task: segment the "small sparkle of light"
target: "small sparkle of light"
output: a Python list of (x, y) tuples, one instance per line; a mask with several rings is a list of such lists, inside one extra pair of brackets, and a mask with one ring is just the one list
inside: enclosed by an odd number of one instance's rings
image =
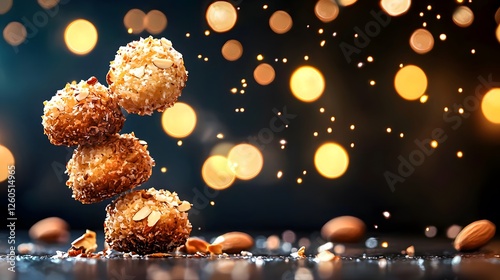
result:
[(425, 27), (427, 27), (427, 23), (425, 22), (423, 22), (422, 26)]
[(224, 137), (225, 136), (221, 133), (219, 133), (215, 136), (219, 139), (223, 139)]
[(322, 47), (325, 46), (326, 42), (327, 41), (323, 40), (320, 42), (320, 46)]
[(334, 122), (335, 121), (335, 117), (333, 116), (330, 118), (331, 122)]
[(324, 113), (325, 111), (325, 110), (322, 106), (319, 110), (320, 113)]
[(464, 113), (464, 109), (463, 108), (459, 108), (458, 112), (459, 114), (463, 114)]
[(307, 174), (307, 171), (305, 170), (303, 170), (302, 174), (305, 175)]
[(208, 61), (208, 57), (206, 57), (205, 56), (204, 61)]
[(377, 83), (373, 80), (371, 80), (370, 83), (371, 86), (373, 86)]
[(236, 89), (238, 88), (232, 88), (230, 91), (231, 93), (236, 94), (238, 90)]
[(278, 179), (282, 178), (283, 174), (283, 172), (282, 171), (278, 171), (276, 176), (277, 176)]
[(475, 54), (476, 52), (475, 48), (474, 50), (473, 48), (471, 51), (472, 54)]
[(210, 35), (210, 31), (209, 30), (205, 30), (204, 34), (205, 36), (209, 36)]
[(361, 68), (363, 65), (362, 61), (361, 63), (360, 61), (357, 65), (358, 68)]
[(444, 112), (448, 112), (449, 111), (448, 107), (444, 107)]
[(284, 139), (281, 139), (280, 142), (281, 145), (286, 145), (287, 143), (288, 142)]
[(427, 7), (427, 11), (428, 9), (430, 11), (432, 8), (431, 4), (430, 6), (429, 4)]
[(398, 65), (400, 66), (398, 67), (403, 68), (404, 65), (402, 63)]
[(438, 142), (436, 140), (432, 140), (430, 144), (432, 148), (437, 148), (438, 146)]
[(374, 225), (374, 228), (377, 229), (378, 229), (378, 225)]
[(355, 129), (355, 125), (353, 123), (350, 127), (351, 130), (354, 130)]
[(421, 11), (419, 14), (420, 17), (423, 17), (424, 15), (423, 11), (422, 13)]
[(463, 152), (461, 151), (457, 151), (456, 155), (457, 155), (458, 158), (462, 158), (463, 156)]
[(332, 128), (330, 127), (327, 128), (327, 133), (332, 133)]
[(190, 37), (190, 33), (186, 33), (185, 35), (186, 37)]
[(246, 91), (242, 89), (241, 91), (240, 89), (240, 94), (244, 94), (245, 92)]
[(437, 233), (437, 228), (434, 226), (428, 226), (430, 227), (426, 227), (425, 232), (426, 237), (431, 238), (435, 237)]
[(305, 55), (304, 57), (304, 61), (305, 59), (306, 61), (309, 60), (309, 56)]
[(265, 11), (268, 7), (268, 5), (266, 3), (264, 6), (263, 4), (263, 8)]
[(462, 88), (458, 88), (458, 92), (461, 93), (463, 92), (463, 89)]
[(257, 55), (257, 59), (258, 61), (262, 61), (264, 58), (262, 54), (258, 54), (260, 55)]
[(324, 31), (321, 27), (318, 31), (318, 34), (323, 34)]
[(132, 28), (128, 28), (127, 31), (128, 34), (132, 34), (133, 33), (133, 29)]
[(400, 138), (403, 138), (404, 137), (404, 133), (400, 133)]
[(436, 18), (439, 20), (441, 17), (439, 14), (435, 16), (437, 17)]
[(285, 145), (281, 145), (280, 148), (283, 150), (286, 148)]
[(242, 84), (246, 83), (246, 79), (242, 78), (244, 79), (240, 79), (242, 80), (240, 81)]
[(318, 132), (314, 132), (313, 135), (315, 137), (319, 136), (318, 135)]
[(197, 56), (200, 60), (202, 57), (202, 55), (200, 54)]
[(237, 108), (236, 107), (235, 112), (239, 112), (239, 108)]
[(440, 38), (441, 41), (445, 41), (447, 39), (447, 35), (445, 34), (440, 34), (439, 38)]
[(277, 58), (276, 57), (274, 61), (277, 62), (280, 60)]
[(358, 38), (359, 35), (357, 33), (353, 35), (355, 36), (353, 37)]
[(386, 130), (387, 133), (391, 133), (392, 131), (392, 130), (389, 126)]
[(162, 167), (161, 170), (162, 173), (166, 173), (167, 172), (167, 168), (166, 167)]
[(334, 37), (336, 37), (337, 33), (338, 32), (333, 32), (332, 35)]
[(350, 143), (350, 147), (353, 148), (354, 148), (355, 144), (354, 143)]
[(426, 103), (428, 100), (428, 95), (425, 95), (425, 94), (421, 96), (419, 100), (420, 100), (421, 103)]
[(374, 60), (375, 59), (371, 56), (368, 56), (367, 59), (368, 62), (373, 62)]
[(284, 58), (282, 59), (283, 63), (287, 63), (288, 59), (287, 61), (287, 58)]
[(389, 219), (391, 216), (390, 212), (386, 211), (385, 211), (381, 214), (385, 217), (383, 218)]
[(214, 201), (210, 201), (210, 205), (213, 206), (215, 205), (215, 202)]
[(247, 83), (243, 83), (245, 84), (242, 84), (242, 87), (246, 88), (247, 87)]
[(182, 140), (178, 140), (177, 144), (178, 146), (182, 146), (183, 145), (183, 141)]
[(388, 244), (389, 246), (388, 242), (382, 242), (381, 245), (381, 247), (386, 248), (388, 248)]
[(300, 184), (303, 182), (302, 178), (298, 177), (300, 178), (297, 178), (297, 183)]

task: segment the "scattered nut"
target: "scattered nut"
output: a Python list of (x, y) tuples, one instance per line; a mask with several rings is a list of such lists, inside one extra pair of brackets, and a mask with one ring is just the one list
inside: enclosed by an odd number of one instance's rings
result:
[(132, 75), (138, 78), (142, 78), (144, 76), (145, 70), (145, 66), (142, 66), (137, 68), (131, 69), (129, 70)]
[(472, 223), (463, 228), (460, 232), (456, 237), (454, 241), (454, 248), (459, 251), (463, 251), (474, 250), (479, 248), (485, 245), (495, 234), (496, 229), (495, 225), (491, 222), (487, 220), (480, 220)]
[(68, 224), (63, 220), (59, 218), (55, 217), (48, 217), (50, 218), (43, 219), (34, 224), (29, 230), (29, 235), (33, 240), (40, 241), (48, 243), (64, 243), (68, 241), (69, 237)]
[(161, 214), (160, 212), (155, 210), (156, 211), (152, 211), (148, 217), (147, 222), (147, 226), (149, 227), (153, 227), (159, 220), (161, 216)]
[(75, 100), (78, 101), (78, 102), (83, 100), (88, 97), (89, 93), (87, 92), (82, 92), (78, 93), (75, 97)]
[(306, 257), (305, 252), (305, 246), (303, 246), (299, 248), (297, 252), (291, 253), (291, 256), (297, 258), (304, 258)]
[(70, 250), (73, 251), (82, 251), (82, 253), (90, 253), (94, 252), (97, 248), (96, 237), (96, 233), (90, 230), (86, 230), (86, 233), (81, 236), (73, 241), (71, 244), (72, 246)]
[(331, 252), (329, 251), (323, 251), (316, 255), (316, 259), (321, 262), (326, 262), (334, 260), (338, 261), (340, 258)]
[(413, 257), (415, 253), (415, 250), (413, 245), (411, 246), (410, 246), (405, 250), (407, 255), (410, 257)]
[(22, 243), (17, 246), (17, 250), (19, 253), (20, 254), (34, 254), (36, 246), (32, 243)]
[(163, 258), (172, 257), (172, 255), (167, 253), (154, 253), (146, 255), (147, 258)]
[(152, 211), (147, 205), (142, 208), (134, 215), (132, 219), (135, 221), (140, 221), (144, 219), (150, 215)]
[(173, 61), (166, 59), (156, 58), (152, 60), (153, 64), (157, 67), (162, 69), (166, 69), (171, 67), (173, 65)]
[(229, 232), (217, 237), (211, 245), (221, 244), (223, 252), (231, 254), (235, 254), (239, 253), (244, 250), (246, 251), (250, 250), (253, 246), (254, 242), (253, 238), (249, 235), (245, 233), (241, 232)]
[(214, 254), (218, 254), (216, 255), (222, 254), (223, 245), (221, 244), (209, 244), (207, 248), (209, 253)]
[(208, 251), (208, 247), (210, 244), (204, 240), (196, 237), (191, 237), (189, 238), (188, 238), (185, 244), (185, 249), (188, 254), (193, 254), (197, 252), (207, 253)]
[(181, 205), (179, 205), (177, 209), (181, 212), (185, 212), (191, 209), (191, 204), (187, 201), (182, 201)]
[(321, 234), (323, 238), (329, 241), (345, 243), (358, 242), (362, 238), (365, 233), (365, 225), (363, 221), (358, 218), (351, 216), (342, 216), (331, 219), (323, 226), (321, 230)]

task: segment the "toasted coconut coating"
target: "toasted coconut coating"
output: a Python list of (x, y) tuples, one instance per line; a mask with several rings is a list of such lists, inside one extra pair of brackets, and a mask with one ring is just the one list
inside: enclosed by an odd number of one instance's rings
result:
[(44, 114), (42, 117), (42, 124), (44, 128), (44, 132), (52, 144), (57, 145), (75, 146), (81, 144), (95, 144), (104, 142), (107, 137), (120, 131), (124, 124), (125, 119), (115, 98), (104, 85), (100, 84), (95, 77), (91, 77), (86, 81), (74, 82), (66, 84), (65, 88), (57, 91), (50, 101), (44, 101)]
[(156, 39), (150, 36), (148, 38), (130, 42), (125, 46), (120, 47), (114, 59), (110, 64), (110, 69), (107, 75), (107, 81), (111, 91), (119, 98), (119, 103), (127, 112), (142, 115), (150, 115), (155, 111), (162, 112), (173, 105), (177, 100), (186, 84), (187, 78), (187, 72), (184, 65), (182, 54), (176, 51), (172, 46), (172, 42), (164, 38)]
[(190, 234), (192, 227), (188, 219), (188, 212), (190, 205), (187, 201), (180, 201), (177, 194), (164, 190), (158, 190), (151, 188), (147, 190), (136, 190), (122, 195), (106, 207), (107, 214), (104, 224), (105, 240), (112, 249), (123, 252), (134, 252), (140, 254), (163, 253), (172, 251), (179, 246), (185, 243)]
[(149, 153), (145, 142), (137, 139), (133, 133), (120, 135), (116, 134), (110, 137), (107, 141), (97, 145), (83, 145), (78, 147), (74, 152), (72, 157), (67, 164), (67, 171), (69, 178), (65, 184), (73, 190), (73, 197), (77, 200), (85, 204), (99, 202), (133, 188), (147, 181), (152, 173), (152, 168), (155, 164)]

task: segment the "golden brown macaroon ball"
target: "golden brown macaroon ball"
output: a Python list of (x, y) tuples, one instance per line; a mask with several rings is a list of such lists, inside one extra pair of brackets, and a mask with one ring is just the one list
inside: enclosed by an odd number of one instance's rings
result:
[(177, 100), (186, 84), (187, 78), (187, 72), (184, 65), (182, 54), (174, 49), (171, 42), (164, 38), (158, 39), (151, 37), (130, 42), (125, 46), (120, 47), (114, 59), (110, 64), (110, 69), (107, 75), (107, 81), (112, 92), (118, 97), (119, 103), (127, 112), (142, 115), (150, 115), (155, 111), (162, 112), (173, 105)]
[(191, 204), (186, 201), (181, 201), (176, 193), (165, 190), (151, 188), (147, 190), (136, 190), (122, 195), (106, 207), (107, 214), (104, 224), (105, 240), (112, 249), (123, 252), (132, 252), (140, 254), (163, 253), (170, 252), (185, 243), (190, 234), (192, 227), (188, 219), (188, 215), (187, 211), (191, 208)]
[(138, 139), (132, 133), (120, 135), (116, 134), (112, 136), (106, 141), (97, 145), (82, 145), (75, 149), (72, 157), (67, 164), (67, 173), (70, 177), (65, 184), (73, 190), (73, 198), (85, 204), (96, 203), (131, 189), (147, 181), (150, 177), (152, 173), (152, 168), (155, 164), (147, 149), (147, 143)]
[(48, 137), (50, 142), (55, 145), (59, 145), (74, 146), (80, 144), (91, 144), (103, 142), (109, 135), (113, 135), (121, 130), (124, 124), (125, 119), (119, 106), (114, 96), (108, 92), (108, 88), (98, 82), (97, 78), (91, 77), (86, 81), (74, 82), (66, 84), (65, 88), (57, 91), (50, 101), (44, 101), (44, 114), (42, 117), (42, 124), (44, 128), (44, 132)]

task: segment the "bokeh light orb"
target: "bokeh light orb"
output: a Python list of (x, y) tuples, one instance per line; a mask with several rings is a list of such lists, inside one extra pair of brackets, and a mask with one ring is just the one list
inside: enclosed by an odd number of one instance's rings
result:
[(125, 15), (123, 21), (125, 27), (129, 32), (130, 33), (134, 34), (138, 34), (142, 32), (145, 28), (144, 24), (146, 15), (142, 10), (138, 9), (130, 9)]
[(411, 5), (411, 0), (380, 0), (380, 5), (383, 11), (387, 13), (389, 15), (395, 17), (395, 16), (399, 16), (406, 13), (409, 9)]
[(356, 0), (338, 0), (339, 5), (343, 6), (346, 7), (344, 6), (349, 6), (354, 4), (358, 1)]
[(6, 42), (12, 46), (17, 46), (23, 43), (26, 39), (27, 35), (27, 31), (24, 25), (18, 22), (11, 22), (4, 28), (3, 32), (3, 36)]
[(254, 78), (257, 83), (264, 86), (269, 84), (274, 81), (275, 77), (275, 72), (274, 68), (270, 65), (266, 63), (260, 63), (255, 69), (253, 73)]
[(496, 12), (494, 17), (496, 22), (496, 23), (500, 25), (500, 8), (498, 8)]
[(484, 96), (481, 103), (481, 107), (483, 114), (488, 121), (495, 124), (500, 124), (500, 88), (493, 88), (488, 91)]
[(79, 55), (83, 55), (87, 54), (93, 50), (97, 43), (98, 38), (98, 34), (97, 30), (94, 25), (90, 22), (84, 19), (77, 19), (69, 24), (66, 28), (64, 34), (64, 38), (66, 45), (70, 51), (74, 53)]
[(235, 61), (239, 59), (242, 56), (243, 52), (243, 47), (241, 43), (237, 40), (233, 39), (229, 40), (222, 46), (221, 51), (222, 54), (225, 59), (229, 61)]
[(458, 26), (464, 28), (470, 26), (473, 22), (474, 18), (474, 14), (472, 10), (469, 8), (465, 6), (460, 6), (455, 9), (455, 10), (452, 17), (453, 22)]
[(316, 2), (314, 9), (315, 14), (318, 19), (325, 23), (330, 22), (336, 19), (339, 13), (339, 8), (335, 1), (331, 0), (320, 0)]
[(293, 24), (293, 22), (291, 16), (286, 12), (281, 10), (278, 10), (272, 14), (269, 20), (269, 25), (272, 30), (273, 31), (278, 34), (283, 34), (287, 32), (292, 28)]
[(324, 91), (325, 87), (325, 80), (322, 73), (314, 67), (310, 66), (301, 66), (293, 72), (290, 81), (290, 87), (293, 95), (298, 99), (304, 102), (312, 102), (320, 98)]
[(0, 145), (0, 182), (2, 182), (8, 179), (9, 173), (9, 166), (14, 165), (15, 161), (14, 157), (12, 153), (7, 147)]
[(219, 190), (225, 189), (231, 186), (235, 180), (236, 177), (234, 172), (230, 168), (228, 160), (226, 157), (219, 155), (214, 155), (207, 158), (202, 167), (202, 177), (205, 183), (210, 187), (214, 189)]
[(422, 69), (417, 66), (413, 65), (408, 65), (398, 70), (394, 80), (394, 85), (397, 92), (401, 97), (407, 100), (416, 100), (420, 98), (425, 92), (427, 88), (428, 81), (426, 75)]
[(151, 34), (158, 34), (165, 30), (165, 29), (167, 25), (167, 18), (164, 13), (158, 10), (152, 10), (148, 12), (144, 18), (144, 26), (147, 31)]
[(13, 3), (13, 0), (0, 0), (0, 15), (7, 13), (11, 8)]
[(51, 9), (56, 6), (59, 2), (59, 0), (37, 0), (38, 3), (42, 8), (47, 9)]
[(243, 180), (249, 180), (255, 178), (259, 174), (263, 167), (264, 159), (262, 154), (259, 149), (254, 146), (250, 144), (243, 143), (235, 146), (229, 151), (227, 158), (231, 169), (234, 173), (237, 178)]
[(318, 172), (323, 176), (327, 178), (332, 179), (340, 177), (345, 173), (348, 167), (349, 163), (349, 156), (346, 150), (340, 145), (331, 141), (320, 146), (315, 153), (314, 158), (314, 164)]
[(500, 24), (499, 24), (496, 29), (496, 37), (499, 43), (500, 43)]
[(216, 32), (226, 32), (232, 29), (236, 23), (237, 19), (237, 12), (234, 6), (230, 3), (226, 1), (216, 1), (210, 5), (207, 9), (206, 14), (206, 19), (209, 26)]
[(430, 52), (434, 46), (434, 40), (433, 36), (428, 30), (421, 28), (413, 32), (413, 33), (410, 38), (410, 46), (412, 50), (419, 54), (424, 54)]
[(188, 136), (192, 133), (196, 126), (197, 121), (197, 117), (196, 113), (192, 107), (185, 103), (177, 102), (170, 108), (164, 111), (162, 115), (162, 125), (163, 129), (166, 133), (172, 137), (177, 138), (183, 138)]

